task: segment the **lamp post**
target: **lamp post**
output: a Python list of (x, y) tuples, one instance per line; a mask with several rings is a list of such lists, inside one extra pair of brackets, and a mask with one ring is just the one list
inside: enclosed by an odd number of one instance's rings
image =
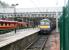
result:
[[(56, 32), (60, 32), (58, 30), (58, 11), (56, 11)], [(57, 7), (58, 5), (58, 0), (57, 0), (56, 5)]]
[[(13, 6), (14, 10), (14, 21), (16, 21), (16, 6), (20, 5), (18, 4), (14, 4), (10, 5)], [(16, 28), (14, 29), (15, 31), (16, 34)]]
[(16, 6), (20, 5), (18, 4), (12, 4), (12, 5), (14, 9), (14, 18), (15, 16), (14, 21), (16, 21), (15, 17), (16, 19)]

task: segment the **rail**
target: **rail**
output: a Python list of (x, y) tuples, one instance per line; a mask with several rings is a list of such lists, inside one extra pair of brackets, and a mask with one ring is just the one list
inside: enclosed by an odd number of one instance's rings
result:
[(48, 39), (49, 35), (39, 35), (38, 39), (32, 43), (27, 47), (23, 50), (35, 50), (33, 49), (38, 50), (43, 50), (46, 43)]

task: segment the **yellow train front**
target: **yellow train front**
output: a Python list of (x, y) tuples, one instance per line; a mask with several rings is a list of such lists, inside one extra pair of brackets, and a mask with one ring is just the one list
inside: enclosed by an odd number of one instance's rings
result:
[(40, 34), (50, 34), (51, 28), (51, 21), (48, 19), (42, 19), (40, 22), (39, 29), (40, 27)]

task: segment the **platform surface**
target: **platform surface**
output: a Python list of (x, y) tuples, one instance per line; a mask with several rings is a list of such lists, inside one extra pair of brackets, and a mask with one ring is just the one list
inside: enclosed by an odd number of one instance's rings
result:
[(60, 50), (60, 33), (58, 32), (57, 34), (56, 31), (52, 31), (52, 34), (51, 34), (47, 43), (46, 46), (48, 50)]
[(17, 30), (16, 34), (14, 31), (4, 34), (1, 34), (0, 37), (0, 47), (2, 47), (16, 41), (21, 39), (25, 37), (35, 33), (41, 30), (37, 28), (28, 28), (30, 29), (25, 29)]

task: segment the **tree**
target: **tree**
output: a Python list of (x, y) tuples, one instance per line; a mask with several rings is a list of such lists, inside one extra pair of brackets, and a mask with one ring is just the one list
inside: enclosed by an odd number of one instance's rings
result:
[(9, 5), (7, 3), (0, 1), (0, 5), (3, 7), (9, 7)]

